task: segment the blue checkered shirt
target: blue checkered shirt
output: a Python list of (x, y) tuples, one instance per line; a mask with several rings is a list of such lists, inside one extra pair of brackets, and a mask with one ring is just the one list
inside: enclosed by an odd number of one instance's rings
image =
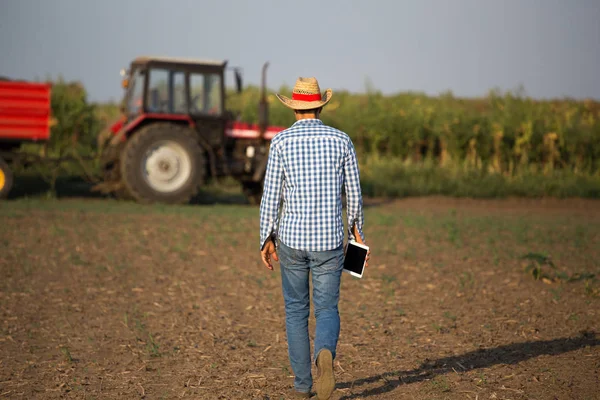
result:
[(294, 249), (312, 251), (322, 251), (334, 249), (343, 244), (344, 230), (342, 211), (342, 189), (344, 188), (346, 196), (348, 231), (348, 239), (355, 240), (352, 228), (355, 224), (363, 241), (365, 239), (362, 230), (364, 219), (358, 165), (354, 146), (349, 136), (341, 131), (325, 125), (318, 119), (301, 119), (288, 128), (275, 135), (271, 142), (260, 210), (260, 249), (264, 247), (266, 241), (277, 237), (286, 245)]

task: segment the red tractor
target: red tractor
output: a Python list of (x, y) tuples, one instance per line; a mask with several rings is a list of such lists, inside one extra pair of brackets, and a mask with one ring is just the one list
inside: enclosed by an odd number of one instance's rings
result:
[[(104, 182), (96, 186), (95, 190), (115, 193), (118, 197), (132, 199), (141, 202), (187, 203), (209, 179), (231, 176), (240, 182), (248, 199), (255, 204), (260, 201), (268, 154), (268, 142), (283, 127), (267, 127), (267, 103), (265, 97), (265, 72), (267, 64), (263, 67), (262, 96), (259, 113), (259, 124), (252, 125), (236, 122), (232, 113), (228, 112), (225, 105), (225, 73), (227, 62), (156, 57), (139, 57), (133, 61), (123, 80), (126, 90), (123, 109), (123, 119), (111, 127), (111, 134), (99, 142), (102, 152)], [(237, 88), (241, 92), (241, 78), (239, 71), (235, 69)]]

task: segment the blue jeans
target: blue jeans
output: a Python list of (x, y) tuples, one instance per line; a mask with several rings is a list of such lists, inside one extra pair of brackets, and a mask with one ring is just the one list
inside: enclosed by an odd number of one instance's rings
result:
[(311, 357), (308, 327), (308, 320), (310, 311), (309, 282), (309, 270), (312, 274), (313, 300), (316, 323), (316, 335), (314, 345), (315, 362), (320, 351), (324, 349), (329, 349), (335, 358), (340, 329), (340, 319), (338, 309), (341, 276), (343, 265), (344, 255), (343, 246), (329, 251), (306, 251), (293, 249), (280, 242), (278, 252), (282, 281), (283, 294), (285, 305), (287, 342), (289, 359), (295, 376), (294, 386), (297, 391), (304, 392), (309, 392), (313, 384), (311, 372)]

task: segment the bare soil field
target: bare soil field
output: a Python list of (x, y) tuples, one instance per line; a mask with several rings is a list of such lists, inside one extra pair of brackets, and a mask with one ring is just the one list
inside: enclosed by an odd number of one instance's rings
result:
[[(19, 200), (0, 202), (0, 399), (287, 399), (294, 379), (288, 363), (283, 303), (278, 266), (271, 272), (261, 265), (258, 250), (258, 207), (236, 204), (199, 204), (187, 206), (148, 206), (97, 199)], [(363, 280), (343, 275), (340, 309), (342, 325), (335, 370), (337, 385), (332, 399), (600, 399), (600, 202), (583, 200), (477, 200), (428, 198), (391, 201), (366, 200), (366, 234), (373, 258)], [(309, 325), (314, 334), (314, 316)]]

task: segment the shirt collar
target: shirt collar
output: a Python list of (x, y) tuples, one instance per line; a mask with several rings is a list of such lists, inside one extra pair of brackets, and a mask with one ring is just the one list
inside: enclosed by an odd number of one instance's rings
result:
[(323, 125), (323, 122), (319, 119), (315, 119), (312, 118), (308, 119), (303, 119), (296, 121), (293, 125), (293, 126), (300, 125)]

